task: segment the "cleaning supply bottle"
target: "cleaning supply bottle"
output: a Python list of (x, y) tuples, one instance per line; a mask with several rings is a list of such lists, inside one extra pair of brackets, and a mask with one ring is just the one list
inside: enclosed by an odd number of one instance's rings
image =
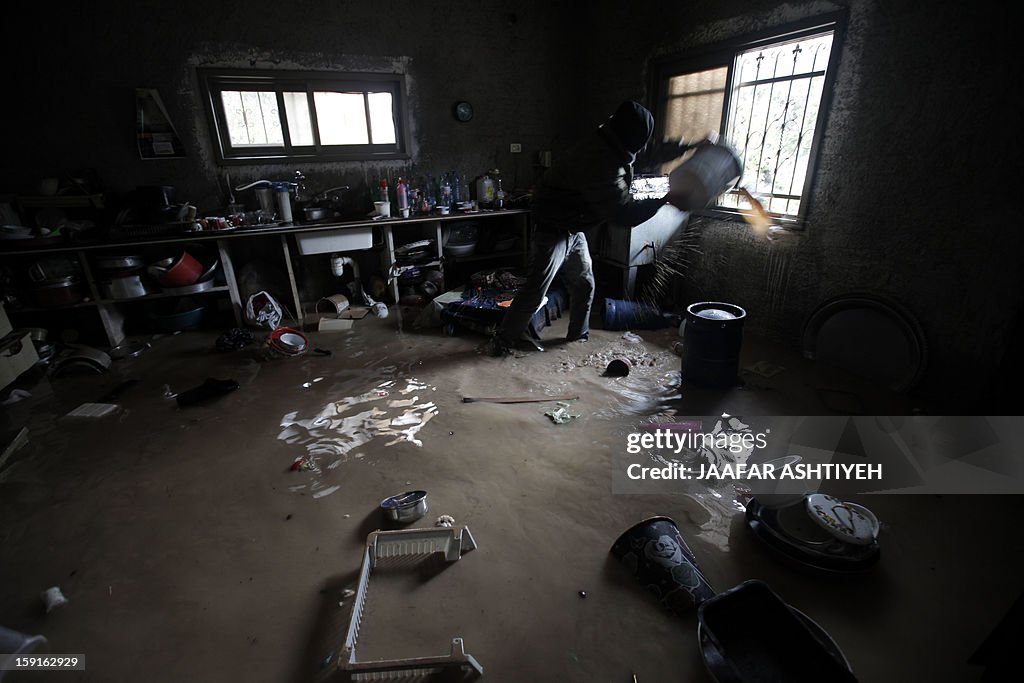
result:
[(404, 179), (400, 176), (397, 181), (396, 194), (397, 204), (401, 217), (409, 217), (409, 210), (408, 189)]
[(379, 184), (378, 197), (379, 201), (389, 201), (388, 183), (386, 178), (381, 178)]

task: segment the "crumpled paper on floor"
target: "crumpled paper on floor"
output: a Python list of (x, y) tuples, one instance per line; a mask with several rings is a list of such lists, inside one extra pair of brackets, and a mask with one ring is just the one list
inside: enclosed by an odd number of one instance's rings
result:
[(545, 412), (544, 415), (548, 417), (556, 424), (564, 424), (570, 422), (571, 420), (579, 417), (579, 415), (570, 414), (569, 410), (570, 404), (563, 401), (557, 402), (556, 407)]

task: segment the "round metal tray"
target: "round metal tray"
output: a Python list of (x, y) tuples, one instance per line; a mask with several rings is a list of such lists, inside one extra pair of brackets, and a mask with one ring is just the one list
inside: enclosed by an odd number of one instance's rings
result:
[(181, 287), (162, 287), (160, 292), (170, 295), (185, 295), (199, 293), (211, 290), (215, 285), (213, 278), (207, 280), (194, 283), (194, 284)]

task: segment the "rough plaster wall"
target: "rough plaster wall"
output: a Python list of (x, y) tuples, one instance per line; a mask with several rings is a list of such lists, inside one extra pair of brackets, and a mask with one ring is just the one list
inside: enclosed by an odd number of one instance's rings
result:
[(849, 21), (804, 236), (786, 244), (755, 238), (740, 224), (709, 220), (703, 222), (703, 259), (685, 280), (687, 301), (713, 298), (736, 302), (750, 311), (749, 328), (795, 344), (803, 322), (823, 299), (856, 290), (877, 292), (899, 300), (920, 319), (930, 348), (930, 370), (920, 391), (931, 395), (979, 392), (1005, 352), (1007, 333), (1020, 313), (1023, 292), (1021, 272), (1022, 239), (1018, 222), (999, 209), (993, 190), (1013, 153), (1011, 124), (1020, 119), (1020, 108), (1007, 84), (1005, 29), (977, 4), (854, 1), (846, 3), (696, 2), (659, 8), (656, 20), (614, 3), (602, 4), (590, 29), (618, 48), (612, 53), (594, 53), (587, 71), (602, 77), (590, 81), (586, 106), (594, 115), (611, 110), (623, 97), (646, 98), (647, 60), (846, 7)]
[[(285, 3), (262, 0), (203, 2), (184, 0), (177, 2), (82, 2), (54, 12), (40, 5), (21, 21), (26, 30), (16, 32), (18, 43), (7, 42), (11, 55), (31, 55), (29, 70), (15, 72), (12, 92), (37, 106), (14, 109), (8, 131), (26, 131), (7, 140), (0, 186), (3, 190), (30, 191), (39, 177), (54, 175), (62, 169), (98, 168), (109, 190), (129, 190), (140, 184), (176, 185), (178, 198), (212, 208), (225, 201), (221, 171), (216, 165), (194, 67), (211, 66), (404, 72), (407, 76), (412, 161), (404, 162), (302, 164), (311, 190), (393, 172), (414, 162), (416, 174), (453, 170), (475, 175), (498, 164), (509, 187), (532, 183), (537, 150), (546, 149), (568, 128), (572, 90), (563, 85), (564, 42), (557, 40), (565, 3), (450, 0), (444, 3), (362, 2), (339, 0)], [(133, 142), (135, 87), (158, 88), (188, 152), (186, 159), (140, 161)], [(229, 166), (234, 183), (267, 177), (290, 178), (292, 165)], [(461, 125), (450, 115), (453, 102), (471, 100), (477, 113), (471, 122)], [(513, 156), (508, 151), (510, 142), (521, 142), (524, 153)]]

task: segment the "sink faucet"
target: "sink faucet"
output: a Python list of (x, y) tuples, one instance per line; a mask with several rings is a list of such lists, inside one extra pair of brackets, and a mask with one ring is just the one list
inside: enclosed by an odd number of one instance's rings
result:
[(350, 189), (350, 186), (337, 186), (321, 191), (313, 196), (313, 201), (318, 201), (325, 200), (332, 203), (337, 203), (341, 201), (341, 193)]
[(295, 189), (294, 199), (295, 203), (301, 205), (310, 202), (312, 198), (310, 196), (304, 182), (305, 178), (304, 174), (300, 171), (296, 170), (292, 184), (294, 185)]

